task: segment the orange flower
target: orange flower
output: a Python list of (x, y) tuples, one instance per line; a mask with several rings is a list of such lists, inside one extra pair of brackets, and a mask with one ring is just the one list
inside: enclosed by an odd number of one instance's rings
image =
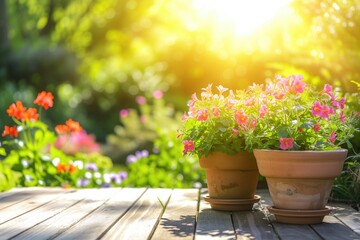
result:
[(73, 174), (77, 169), (74, 165), (70, 163), (68, 168), (68, 172), (71, 174)]
[(55, 131), (59, 134), (64, 134), (72, 132), (81, 132), (83, 129), (79, 123), (79, 122), (74, 121), (71, 119), (70, 119), (66, 121), (66, 125), (58, 125), (55, 127)]
[(16, 103), (11, 104), (7, 110), (7, 112), (10, 117), (14, 117), (19, 120), (21, 119), (23, 114), (26, 110), (26, 109), (23, 105), (21, 101), (16, 101)]
[(52, 93), (51, 92), (47, 92), (43, 91), (38, 94), (36, 99), (34, 100), (34, 104), (36, 104), (43, 107), (46, 111), (50, 106), (51, 108), (53, 105), (53, 101), (54, 97)]
[(79, 122), (74, 121), (71, 119), (70, 119), (66, 121), (66, 125), (70, 130), (72, 132), (79, 132), (83, 130), (83, 129), (79, 123)]
[(67, 168), (66, 164), (60, 163), (58, 163), (57, 168), (57, 172), (60, 173), (66, 173), (67, 172)]
[(37, 109), (33, 108), (29, 108), (29, 109), (26, 110), (28, 111), (23, 112), (21, 119), (23, 121), (38, 120), (39, 116), (38, 112), (37, 114)]
[(68, 126), (64, 125), (56, 125), (55, 130), (58, 134), (64, 134), (70, 132), (70, 130)]
[(2, 134), (3, 137), (7, 135), (9, 135), (11, 137), (18, 137), (18, 133), (17, 128), (16, 126), (8, 127), (10, 126), (6, 126), (5, 125), (4, 130)]

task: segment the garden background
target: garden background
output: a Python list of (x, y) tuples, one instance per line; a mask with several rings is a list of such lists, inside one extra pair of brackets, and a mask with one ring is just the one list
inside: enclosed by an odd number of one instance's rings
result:
[[(195, 158), (182, 156), (182, 143), (175, 137), (190, 95), (211, 83), (235, 89), (242, 89), (254, 83), (261, 83), (277, 74), (285, 76), (292, 74), (302, 74), (305, 80), (319, 86), (329, 83), (343, 90), (355, 111), (359, 111), (360, 53), (360, 0), (272, 1), (230, 1), (176, 0), (172, 1), (156, 0), (141, 1), (137, 0), (75, 0), (0, 0), (0, 127), (11, 124), (12, 119), (7, 116), (6, 110), (12, 102), (19, 101), (30, 106), (38, 93), (44, 90), (54, 95), (54, 107), (48, 110), (42, 118), (49, 130), (71, 118), (80, 123), (87, 133), (71, 140), (75, 149), (60, 148), (66, 155), (64, 162), (83, 161), (83, 170), (75, 177), (69, 174), (55, 177), (58, 173), (54, 170), (37, 177), (35, 167), (23, 176), (22, 185), (41, 185), (40, 177), (45, 177), (64, 185), (79, 186), (79, 179), (91, 179), (91, 184), (82, 184), (90, 187), (109, 185), (167, 187), (190, 187), (204, 185), (204, 175)], [(360, 137), (353, 139), (354, 149), (344, 168), (344, 174), (337, 181), (339, 197), (360, 203), (359, 166), (356, 153), (360, 150)], [(4, 161), (9, 155), (10, 150), (2, 140), (4, 148), (0, 191), (16, 185), (18, 176), (9, 170), (28, 171), (34, 160), (20, 155), (11, 161)], [(28, 184), (25, 175), (31, 180)]]

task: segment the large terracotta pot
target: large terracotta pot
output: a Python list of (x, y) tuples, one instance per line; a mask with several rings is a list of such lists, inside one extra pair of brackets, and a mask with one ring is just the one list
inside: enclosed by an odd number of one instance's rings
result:
[[(254, 158), (253, 154), (246, 152), (241, 152), (235, 155), (230, 155), (219, 152), (213, 152), (207, 157), (200, 158), (200, 166), (205, 169), (209, 196), (206, 200), (211, 204), (212, 208), (220, 210), (248, 210), (252, 208), (253, 203), (259, 200), (259, 196), (255, 196), (256, 189), (258, 181), (259, 174), (255, 158)], [(240, 207), (244, 204), (248, 204), (248, 207)]]
[(347, 149), (339, 149), (341, 150), (321, 151), (292, 151), (270, 150), (253, 150), (255, 155), (260, 174), (266, 178), (269, 190), (275, 209), (290, 210), (312, 210), (321, 211), (325, 210), (334, 180), (341, 172), (347, 155)]

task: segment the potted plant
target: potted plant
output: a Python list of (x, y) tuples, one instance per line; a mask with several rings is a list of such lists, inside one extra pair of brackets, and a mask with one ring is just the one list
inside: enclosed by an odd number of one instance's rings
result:
[(264, 86), (258, 85), (250, 87), (246, 92), (254, 99), (255, 105), (267, 108), (262, 117), (257, 120), (253, 134), (245, 136), (245, 141), (249, 148), (253, 148), (260, 174), (266, 178), (272, 200), (274, 205), (269, 210), (279, 222), (308, 224), (322, 222), (324, 216), (331, 211), (326, 206), (335, 177), (340, 174), (347, 155), (347, 150), (340, 147), (346, 145), (348, 149), (352, 147), (349, 140), (357, 130), (354, 123), (358, 120), (359, 113), (349, 113), (345, 98), (340, 96), (340, 93), (335, 91), (331, 85), (326, 84), (322, 90), (317, 90), (312, 86), (304, 82), (301, 75), (285, 77), (276, 76), (275, 81), (270, 81)]
[(250, 121), (246, 126), (242, 124), (244, 112), (238, 105), (240, 101), (238, 96), (236, 99), (234, 92), (222, 86), (216, 86), (217, 90), (214, 94), (211, 84), (202, 89), (201, 95), (198, 99), (196, 93), (192, 95), (191, 99), (188, 103), (189, 111), (183, 115), (183, 125), (178, 136), (182, 139), (184, 146), (184, 154), (192, 154), (198, 156), (200, 162), (200, 166), (205, 169), (209, 195), (204, 199), (211, 204), (212, 209), (223, 210), (251, 210), (254, 203), (259, 201), (260, 197), (255, 195), (259, 174), (255, 159), (251, 151), (245, 143), (245, 134), (251, 134), (254, 130), (253, 125)]

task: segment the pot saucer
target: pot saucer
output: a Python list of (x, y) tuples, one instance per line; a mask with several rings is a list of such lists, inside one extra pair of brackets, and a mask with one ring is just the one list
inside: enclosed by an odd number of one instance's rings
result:
[(282, 223), (295, 224), (317, 224), (322, 222), (325, 215), (329, 214), (332, 209), (329, 207), (325, 207), (324, 209), (316, 210), (296, 210), (280, 209), (270, 206), (268, 207), (267, 207), (270, 213), (274, 214), (277, 221)]
[(251, 211), (254, 203), (258, 202), (259, 201), (261, 197), (259, 195), (255, 195), (254, 198), (248, 199), (225, 199), (211, 198), (208, 196), (204, 196), (203, 198), (206, 202), (210, 203), (212, 209), (216, 210), (227, 211)]

